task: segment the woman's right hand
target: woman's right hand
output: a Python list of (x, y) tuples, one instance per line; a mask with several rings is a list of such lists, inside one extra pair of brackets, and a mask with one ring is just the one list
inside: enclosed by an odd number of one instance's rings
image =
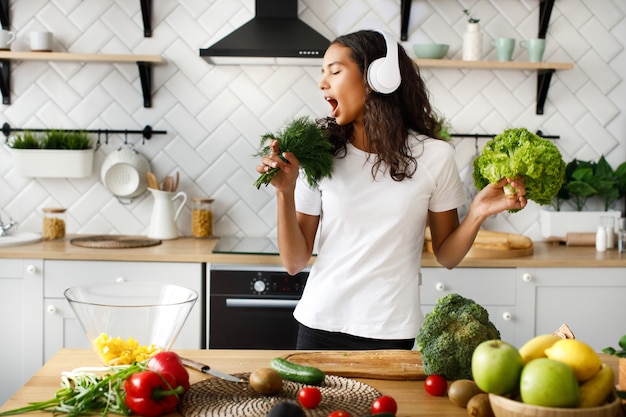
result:
[(277, 140), (274, 140), (270, 143), (271, 153), (261, 159), (262, 165), (257, 165), (256, 171), (261, 174), (266, 172), (274, 168), (279, 168), (279, 172), (272, 178), (271, 183), (276, 189), (278, 191), (282, 192), (289, 191), (293, 191), (298, 177), (299, 169), (299, 162), (293, 153), (286, 152), (281, 154)]

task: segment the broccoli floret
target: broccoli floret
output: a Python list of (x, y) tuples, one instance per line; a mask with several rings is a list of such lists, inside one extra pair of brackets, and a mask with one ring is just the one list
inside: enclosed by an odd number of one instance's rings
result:
[(443, 376), (448, 380), (467, 379), (472, 379), (471, 366), (471, 360), (474, 349), (482, 342), (487, 340), (500, 339), (500, 333), (493, 323), (489, 320), (489, 315), (486, 309), (472, 300), (453, 293), (438, 299), (432, 311), (427, 314), (417, 336), (417, 350), (421, 352), (425, 375), (431, 375), (435, 374)]

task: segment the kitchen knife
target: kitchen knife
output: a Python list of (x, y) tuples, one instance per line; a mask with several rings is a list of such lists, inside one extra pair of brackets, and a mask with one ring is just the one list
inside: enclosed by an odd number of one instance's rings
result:
[(212, 369), (211, 367), (205, 364), (186, 358), (181, 357), (181, 362), (186, 366), (195, 369), (199, 371), (227, 381), (234, 382), (244, 382), (243, 378), (238, 378), (232, 375)]

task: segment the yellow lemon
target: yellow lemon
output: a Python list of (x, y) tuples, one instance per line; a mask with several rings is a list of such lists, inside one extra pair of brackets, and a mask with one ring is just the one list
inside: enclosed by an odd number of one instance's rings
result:
[(598, 373), (602, 367), (602, 363), (598, 354), (588, 344), (576, 339), (563, 339), (555, 343), (549, 348), (544, 351), (548, 358), (562, 362), (570, 366), (574, 371), (579, 382), (586, 381)]

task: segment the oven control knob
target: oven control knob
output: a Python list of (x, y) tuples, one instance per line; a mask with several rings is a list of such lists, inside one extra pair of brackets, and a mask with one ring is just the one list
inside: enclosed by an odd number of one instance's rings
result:
[(253, 287), (255, 292), (261, 293), (265, 291), (266, 289), (266, 285), (265, 281), (261, 280), (258, 280), (254, 282)]

